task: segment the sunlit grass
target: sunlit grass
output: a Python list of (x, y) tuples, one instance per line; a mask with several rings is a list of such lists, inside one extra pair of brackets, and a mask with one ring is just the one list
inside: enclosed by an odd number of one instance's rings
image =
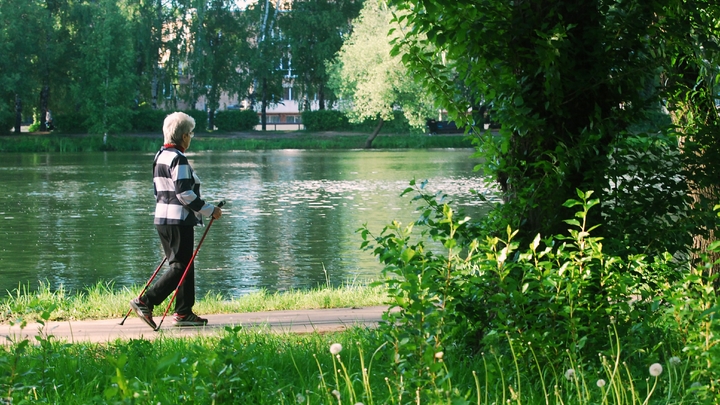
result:
[[(81, 319), (107, 319), (125, 316), (129, 308), (128, 301), (138, 296), (144, 286), (136, 286), (129, 288), (115, 289), (112, 283), (99, 282), (78, 292), (69, 293), (62, 287), (52, 290), (47, 283), (41, 283), (35, 291), (28, 286), (20, 286), (0, 301), (0, 322), (4, 323), (21, 319), (29, 322), (41, 319), (43, 313), (49, 313), (50, 320)], [(272, 293), (264, 290), (248, 294), (239, 298), (225, 298), (221, 294), (212, 292), (198, 298), (195, 307), (196, 313), (205, 314), (236, 313), (281, 310), (335, 308), (384, 305), (388, 300), (383, 286), (371, 286), (348, 283), (340, 286), (330, 286), (304, 290), (293, 290)], [(156, 311), (162, 312), (164, 306), (157, 306)]]
[[(158, 149), (161, 138), (159, 133), (157, 138), (133, 136), (110, 136), (105, 140), (100, 136), (30, 135), (0, 137), (0, 152), (13, 153), (81, 152), (114, 151), (127, 151), (152, 152)], [(260, 133), (251, 138), (233, 138), (228, 136), (207, 134), (196, 137), (192, 147), (196, 151), (266, 150), (287, 149), (318, 149), (325, 150), (360, 149), (364, 147), (368, 135), (348, 135), (326, 136), (308, 133), (286, 138), (266, 138)], [(421, 134), (406, 134), (408, 135), (378, 136), (372, 146), (377, 149), (415, 149), (438, 148), (472, 148), (472, 142), (462, 134), (447, 136), (429, 136)]]
[[(228, 327), (220, 336), (201, 336), (182, 338), (160, 337), (152, 341), (137, 339), (98, 343), (64, 344), (48, 336), (32, 342), (27, 340), (0, 347), (0, 398), (7, 403), (124, 403), (145, 404), (170, 403), (325, 404), (329, 405), (344, 404), (570, 404), (577, 405), (606, 404), (700, 404), (699, 386), (690, 383), (686, 360), (672, 357), (659, 369), (660, 364), (648, 365), (636, 358), (629, 365), (619, 352), (603, 360), (601, 369), (590, 367), (588, 362), (566, 355), (564, 360), (540, 356), (535, 364), (519, 360), (504, 347), (492, 348), (491, 353), (468, 353), (461, 347), (449, 348), (436, 359), (441, 368), (416, 377), (425, 382), (422, 389), (415, 388), (418, 381), (400, 376), (393, 349), (376, 330), (356, 327), (343, 332), (320, 334), (265, 333), (262, 329), (238, 327)], [(574, 368), (558, 369), (556, 365), (565, 363)]]

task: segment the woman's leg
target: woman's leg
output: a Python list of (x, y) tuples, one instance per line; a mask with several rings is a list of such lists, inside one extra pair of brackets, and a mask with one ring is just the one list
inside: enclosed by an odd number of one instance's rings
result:
[[(173, 293), (181, 279), (193, 254), (194, 238), (194, 227), (190, 226), (166, 225), (156, 225), (162, 246), (170, 267), (153, 286), (149, 288), (140, 300), (151, 306), (158, 305)], [(191, 313), (195, 300), (194, 265), (191, 265), (183, 282), (177, 294), (175, 304), (175, 312), (182, 314)]]

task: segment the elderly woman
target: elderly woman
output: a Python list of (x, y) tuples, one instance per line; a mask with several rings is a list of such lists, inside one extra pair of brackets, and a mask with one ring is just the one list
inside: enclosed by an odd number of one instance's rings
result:
[(223, 213), (220, 208), (207, 203), (200, 197), (200, 181), (188, 161), (184, 153), (188, 148), (194, 135), (195, 122), (193, 118), (183, 112), (175, 112), (165, 118), (163, 128), (164, 144), (155, 157), (153, 166), (154, 188), (156, 203), (154, 222), (170, 269), (162, 277), (140, 297), (133, 299), (130, 304), (141, 319), (154, 329), (157, 327), (152, 317), (153, 307), (160, 304), (178, 288), (173, 319), (174, 326), (202, 326), (207, 324), (207, 320), (196, 315), (192, 311), (195, 299), (194, 265), (190, 265), (182, 285), (178, 285), (192, 257), (194, 248), (194, 227), (202, 224), (202, 216), (219, 219)]

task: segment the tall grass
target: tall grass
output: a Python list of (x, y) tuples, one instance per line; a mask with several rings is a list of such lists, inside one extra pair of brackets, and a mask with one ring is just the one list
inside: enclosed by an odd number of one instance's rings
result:
[[(47, 334), (35, 341), (24, 340), (0, 347), (0, 403), (105, 404), (116, 403), (139, 404), (220, 404), (231, 403), (254, 404), (367, 404), (568, 404), (579, 405), (602, 404), (699, 404), (698, 387), (690, 384), (685, 360), (672, 358), (665, 364), (647, 365), (631, 356), (623, 357), (620, 348), (603, 363), (607, 366), (600, 370), (587, 369), (584, 362), (568, 355), (566, 361), (573, 368), (558, 370), (553, 367), (557, 359), (540, 359), (534, 364), (524, 363), (517, 358), (490, 353), (468, 353), (460, 346), (434, 356), (438, 366), (445, 371), (445, 377), (422, 389), (415, 389), (399, 375), (393, 349), (376, 330), (356, 327), (343, 332), (324, 334), (285, 334), (267, 333), (261, 328), (227, 327), (220, 336), (208, 337), (118, 340), (102, 344), (94, 343), (65, 344)], [(508, 341), (508, 346), (521, 343)]]
[[(35, 291), (26, 285), (21, 285), (6, 296), (0, 302), (0, 323), (13, 322), (24, 320), (28, 322), (40, 320), (45, 312), (49, 314), (48, 320), (81, 319), (104, 319), (124, 316), (128, 308), (129, 300), (138, 296), (143, 286), (118, 289), (112, 283), (100, 282), (76, 292), (68, 292), (62, 287), (52, 291), (48, 283), (41, 283)], [(218, 293), (211, 292), (198, 299), (194, 308), (201, 314), (237, 313), (279, 310), (331, 308), (384, 305), (388, 300), (383, 286), (373, 287), (349, 283), (335, 287), (330, 286), (307, 290), (293, 290), (272, 293), (263, 290), (248, 294), (238, 298), (227, 298)], [(165, 305), (160, 305), (155, 308), (161, 313)]]
[[(127, 151), (150, 152), (156, 151), (161, 141), (161, 134), (156, 137), (132, 136), (108, 136), (106, 140), (101, 136), (43, 135), (32, 135), (5, 137), (0, 137), (0, 152), (12, 153), (85, 152), (108, 151)], [(349, 135), (327, 136), (308, 133), (286, 138), (263, 138), (262, 133), (258, 133), (254, 138), (234, 138), (221, 134), (202, 134), (194, 139), (192, 150), (211, 150), (218, 151), (241, 150), (306, 149), (358, 149), (364, 147), (367, 135)], [(407, 135), (379, 136), (373, 143), (374, 148), (383, 149), (463, 148), (472, 148), (472, 142), (462, 134), (455, 136), (432, 136), (409, 134)]]

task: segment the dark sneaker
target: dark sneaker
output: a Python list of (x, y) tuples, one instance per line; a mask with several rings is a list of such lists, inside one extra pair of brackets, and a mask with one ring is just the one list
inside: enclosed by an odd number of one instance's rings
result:
[(204, 318), (200, 318), (200, 317), (193, 313), (182, 315), (175, 313), (173, 316), (173, 325), (177, 327), (200, 326), (204, 326), (208, 324), (208, 320)]
[(130, 306), (143, 321), (154, 329), (158, 328), (157, 327), (153, 319), (152, 314), (153, 307), (149, 306), (142, 302), (138, 297), (130, 301)]

